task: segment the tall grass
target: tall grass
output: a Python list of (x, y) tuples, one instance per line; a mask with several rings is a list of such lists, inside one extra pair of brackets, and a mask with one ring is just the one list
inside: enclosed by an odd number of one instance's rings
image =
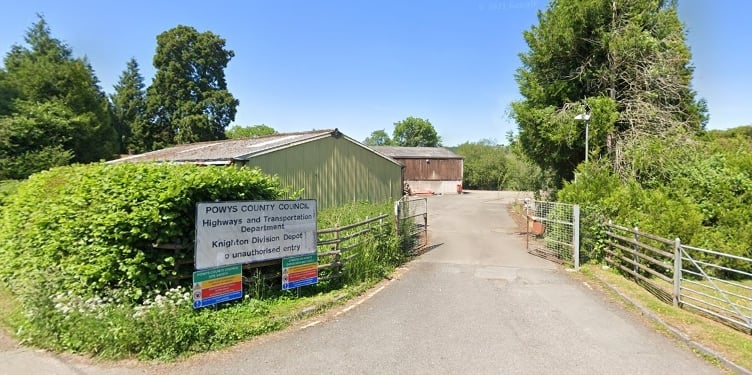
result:
[[(302, 288), (301, 298), (294, 291), (283, 291), (269, 283), (261, 272), (254, 274), (245, 285), (244, 298), (224, 305), (196, 310), (192, 308), (191, 294), (188, 286), (154, 292), (137, 305), (115, 295), (83, 298), (72, 293), (53, 293), (44, 285), (56, 282), (53, 271), (34, 279), (34, 284), (21, 289), (17, 294), (8, 296), (13, 302), (0, 305), (0, 313), (7, 317), (2, 322), (16, 333), (19, 340), (25, 344), (52, 350), (87, 354), (107, 358), (132, 358), (170, 360), (179, 357), (224, 347), (252, 337), (283, 328), (299, 317), (302, 310), (317, 310), (335, 303), (343, 297), (356, 294), (386, 275), (407, 258), (399, 247), (399, 239), (394, 230), (391, 204), (356, 203), (318, 212), (318, 228), (342, 226), (386, 213), (390, 215), (380, 223), (375, 221), (373, 230), (357, 240), (348, 252), (351, 256), (345, 264), (338, 281)], [(24, 314), (10, 313), (24, 310)]]

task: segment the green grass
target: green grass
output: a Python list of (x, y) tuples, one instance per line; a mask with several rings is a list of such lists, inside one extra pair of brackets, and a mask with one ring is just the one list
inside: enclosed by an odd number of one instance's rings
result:
[[(55, 281), (45, 277), (37, 284), (19, 288), (13, 292), (0, 286), (0, 329), (10, 332), (23, 344), (60, 352), (70, 352), (110, 359), (136, 358), (140, 359), (169, 361), (197, 353), (221, 349), (251, 338), (283, 329), (308, 314), (316, 314), (361, 294), (389, 274), (408, 258), (400, 250), (390, 222), (386, 222), (373, 233), (366, 233), (361, 241), (353, 241), (351, 252), (355, 256), (345, 264), (340, 277), (295, 291), (281, 291), (275, 282), (266, 283), (261, 279), (248, 285), (243, 300), (197, 310), (193, 310), (190, 289), (183, 287), (155, 293), (138, 304), (118, 299), (116, 291), (111, 296), (85, 299), (72, 294), (50, 292), (43, 284)], [(320, 213), (319, 227), (348, 224), (389, 211), (390, 206), (359, 203)]]
[[(611, 269), (603, 270), (600, 265), (586, 265), (581, 268), (583, 275), (593, 280), (601, 279), (610, 286), (653, 313), (668, 325), (678, 329), (685, 334), (693, 341), (718, 353), (729, 360), (747, 369), (752, 369), (752, 335), (734, 329), (715, 321), (660, 301), (652, 294), (636, 283), (618, 274)], [(662, 328), (657, 327), (662, 332)]]

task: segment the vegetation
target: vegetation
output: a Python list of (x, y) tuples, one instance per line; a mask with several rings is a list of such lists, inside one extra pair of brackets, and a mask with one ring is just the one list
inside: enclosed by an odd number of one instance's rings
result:
[(25, 178), (35, 172), (72, 162), (90, 162), (114, 157), (117, 150), (117, 136), (111, 124), (107, 98), (100, 88), (93, 70), (85, 58), (75, 58), (70, 48), (62, 42), (52, 37), (46, 21), (41, 17), (26, 33), (25, 46), (15, 45), (4, 59), (4, 69), (0, 69), (0, 180)]
[(395, 145), (405, 147), (437, 147), (441, 145), (441, 138), (437, 133), (432, 124), (426, 119), (409, 116), (405, 119), (394, 124), (393, 141)]
[[(727, 359), (746, 369), (752, 368), (752, 341), (747, 333), (741, 332), (692, 312), (662, 302), (649, 292), (636, 283), (619, 275), (611, 269), (604, 269), (599, 266), (586, 265), (581, 268), (581, 274), (595, 282), (594, 286), (602, 288), (604, 287), (619, 294), (612, 296), (620, 301), (624, 297), (631, 301), (636, 303), (638, 308), (650, 312), (669, 326), (677, 328), (686, 335), (686, 338), (694, 342), (712, 350)], [(665, 330), (664, 326), (656, 326), (661, 331)], [(644, 318), (645, 313), (639, 312)], [(724, 364), (717, 364), (722, 368)], [(634, 306), (626, 306), (630, 309)]]
[[(297, 317), (301, 309), (311, 307), (315, 309), (334, 303), (339, 297), (359, 293), (364, 287), (380, 279), (406, 258), (400, 249), (390, 221), (368, 234), (352, 252), (358, 255), (347, 263), (342, 278), (304, 289), (305, 300), (294, 299), (292, 293), (275, 289), (262, 278), (252, 278), (244, 300), (214, 309), (193, 310), (190, 286), (176, 280), (176, 254), (157, 251), (152, 244), (192, 242), (195, 202), (221, 200), (273, 200), (284, 194), (276, 180), (255, 169), (210, 168), (187, 165), (123, 164), (98, 164), (66, 166), (35, 174), (25, 181), (0, 185), (1, 220), (0, 235), (0, 293), (15, 303), (3, 305), (3, 320), (24, 343), (55, 350), (88, 353), (108, 357), (172, 358), (181, 355), (219, 348), (259, 334), (284, 327)], [(391, 205), (359, 203), (321, 212), (318, 216), (320, 226), (337, 226), (391, 212)]]
[(144, 82), (139, 70), (139, 66), (136, 60), (132, 58), (128, 61), (126, 70), (122, 73), (117, 84), (114, 86), (115, 92), (110, 98), (112, 103), (113, 121), (114, 127), (118, 134), (119, 146), (119, 152), (131, 154), (144, 151), (143, 142), (144, 128), (146, 124), (144, 116), (146, 99), (145, 88)]
[(374, 146), (391, 146), (395, 144), (386, 132), (385, 129), (381, 129), (372, 132), (370, 136), (366, 138), (363, 142), (364, 144)]
[(528, 160), (525, 156), (515, 151), (514, 147), (497, 145), (492, 140), (483, 140), (473, 143), (467, 142), (460, 145), (453, 150), (464, 158), (463, 165), (463, 187), (470, 189), (493, 190), (509, 190), (532, 191), (542, 189), (547, 182), (541, 169)]
[(271, 127), (263, 124), (258, 125), (250, 126), (244, 126), (236, 125), (227, 130), (226, 133), (227, 138), (232, 139), (251, 138), (277, 134), (277, 131)]
[(225, 40), (211, 32), (200, 33), (192, 27), (180, 25), (157, 36), (157, 47), (153, 62), (156, 72), (152, 85), (147, 89), (146, 104), (146, 117), (148, 121), (141, 135), (143, 144), (146, 150), (155, 150), (169, 145), (221, 139), (225, 137), (224, 130), (235, 117), (238, 102), (227, 89), (224, 71), (235, 52), (225, 49)]
[[(705, 102), (696, 99), (690, 84), (692, 76), (691, 55), (685, 41), (684, 28), (677, 15), (676, 2), (659, 0), (624, 1), (576, 0), (572, 1), (552, 1), (544, 12), (540, 12), (538, 23), (523, 34), (530, 50), (521, 54), (522, 66), (517, 73), (517, 79), (523, 99), (512, 104), (512, 115), (520, 127), (519, 140), (525, 153), (542, 168), (553, 170), (558, 181), (571, 180), (576, 166), (584, 160), (585, 126), (589, 128), (589, 151), (592, 156), (610, 158), (614, 169), (618, 171), (629, 164), (617, 156), (626, 152), (643, 138), (682, 130), (689, 133), (701, 131), (707, 118)], [(591, 114), (588, 124), (575, 120), (575, 116), (586, 112)]]
[[(721, 139), (710, 142), (695, 139), (676, 141), (662, 137), (644, 138), (633, 154), (626, 154), (625, 158), (632, 164), (632, 177), (626, 178), (618, 175), (604, 162), (584, 164), (579, 167), (577, 182), (566, 183), (558, 193), (558, 199), (566, 202), (579, 203), (587, 208), (582, 211), (591, 211), (597, 214), (582, 222), (590, 233), (585, 233), (585, 237), (597, 238), (598, 224), (609, 218), (624, 226), (638, 226), (643, 231), (669, 238), (679, 237), (683, 243), (752, 258), (749, 246), (752, 241), (752, 227), (748, 219), (752, 213), (752, 150), (749, 146), (749, 139)], [(752, 265), (734, 264), (747, 272), (752, 272)]]
[[(75, 58), (71, 49), (61, 41), (53, 37), (46, 21), (41, 17), (27, 32), (24, 45), (14, 45), (4, 60), (4, 66), (0, 71), (0, 180), (25, 178), (36, 172), (76, 162), (85, 163), (114, 158), (119, 153), (134, 153), (152, 150), (176, 144), (225, 138), (225, 129), (234, 119), (238, 102), (227, 90), (224, 70), (234, 54), (225, 48), (225, 40), (210, 32), (199, 33), (191, 27), (179, 26), (158, 35), (154, 64), (157, 76), (146, 90), (136, 59), (130, 59), (115, 88), (115, 93), (108, 98), (102, 90), (91, 66), (85, 58)], [(256, 132), (265, 132), (272, 128), (256, 128)]]

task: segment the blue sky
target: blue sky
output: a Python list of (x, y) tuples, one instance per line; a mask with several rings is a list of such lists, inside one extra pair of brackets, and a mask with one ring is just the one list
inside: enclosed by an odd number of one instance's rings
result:
[[(162, 0), (102, 1), (49, 1), (27, 0), (5, 4), (0, 15), (0, 52), (4, 56), (13, 44), (20, 44), (28, 27), (36, 21), (36, 12), (45, 15), (55, 37), (66, 42), (77, 56), (87, 55), (105, 91), (111, 93), (129, 58), (136, 57), (148, 86), (155, 71), (151, 64), (156, 45), (156, 35), (179, 24), (192, 26), (201, 31), (212, 31), (224, 38), (235, 54), (226, 71), (229, 89), (240, 102), (235, 123), (242, 125), (267, 124), (282, 133), (336, 127), (353, 138), (362, 140), (375, 130), (384, 129), (391, 134), (395, 122), (410, 116), (429, 118), (447, 147), (486, 138), (504, 142), (506, 133), (517, 128), (507, 115), (509, 103), (520, 98), (513, 72), (520, 66), (518, 54), (527, 48), (521, 33), (537, 22), (536, 12), (548, 4), (543, 0), (419, 0), (359, 1), (355, 0), (171, 1)], [(694, 88), (708, 101), (711, 117), (709, 129), (722, 129), (752, 123), (752, 28), (752, 2), (745, 0), (680, 0), (680, 15), (686, 26), (695, 69)]]

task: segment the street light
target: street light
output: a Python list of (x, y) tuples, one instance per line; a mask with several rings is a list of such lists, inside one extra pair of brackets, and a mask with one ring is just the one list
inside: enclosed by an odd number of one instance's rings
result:
[(574, 119), (578, 121), (584, 121), (585, 123), (586, 130), (585, 135), (585, 162), (589, 161), (588, 160), (588, 144), (589, 130), (589, 126), (590, 114), (588, 113), (582, 113), (575, 116)]

